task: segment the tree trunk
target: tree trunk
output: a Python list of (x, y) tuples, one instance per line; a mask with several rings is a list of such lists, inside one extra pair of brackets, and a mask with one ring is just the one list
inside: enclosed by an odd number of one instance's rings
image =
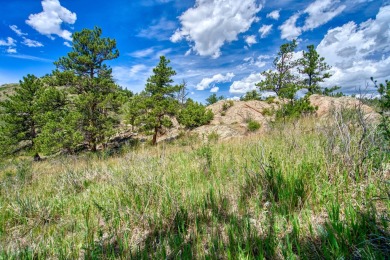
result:
[(97, 145), (95, 140), (93, 140), (91, 146), (91, 150), (92, 152), (96, 152), (97, 150)]
[(154, 132), (152, 143), (152, 145), (157, 145), (157, 141), (158, 127), (155, 127)]
[(41, 158), (37, 152), (34, 156), (34, 159), (32, 160), (36, 161), (34, 162), (41, 161)]

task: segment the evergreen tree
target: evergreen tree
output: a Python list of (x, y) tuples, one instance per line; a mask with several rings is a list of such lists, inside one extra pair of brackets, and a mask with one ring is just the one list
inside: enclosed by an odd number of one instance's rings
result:
[(219, 101), (224, 99), (224, 97), (223, 96), (217, 97), (216, 93), (214, 93), (210, 95), (206, 100), (206, 105), (211, 105)]
[(173, 116), (177, 113), (178, 107), (178, 102), (175, 97), (175, 94), (183, 87), (179, 85), (172, 85), (173, 82), (172, 77), (177, 74), (172, 68), (167, 65), (171, 62), (161, 55), (159, 64), (153, 69), (153, 75), (148, 78), (145, 90), (145, 97), (144, 102), (146, 113), (142, 116), (141, 120), (145, 129), (149, 130), (153, 130), (153, 137), (152, 144), (156, 146), (158, 133), (162, 128), (164, 126), (169, 127), (173, 124), (169, 116)]
[(92, 151), (96, 151), (97, 145), (107, 140), (113, 132), (113, 126), (119, 122), (112, 116), (112, 112), (116, 112), (120, 106), (120, 99), (117, 98), (119, 88), (114, 82), (112, 76), (112, 71), (108, 66), (104, 64), (105, 61), (114, 59), (119, 56), (119, 52), (116, 48), (116, 41), (109, 38), (101, 38), (102, 30), (96, 27), (92, 30), (84, 29), (80, 32), (73, 33), (73, 44), (72, 51), (65, 57), (60, 58), (55, 64), (63, 73), (56, 72), (58, 78), (70, 84), (72, 93), (77, 95), (73, 101), (78, 114), (81, 115), (81, 122), (80, 126), (85, 140)]
[(261, 74), (266, 78), (260, 82), (256, 84), (260, 89), (262, 91), (271, 91), (275, 92), (278, 96), (291, 99), (299, 88), (299, 82), (297, 77), (292, 73), (292, 69), (296, 67), (298, 63), (293, 58), (294, 52), (297, 46), (296, 39), (291, 42), (287, 43), (281, 45), (278, 53), (273, 62), (274, 70), (263, 71)]
[(305, 86), (308, 90), (309, 94), (321, 93), (320, 87), (318, 83), (323, 81), (332, 76), (328, 71), (331, 67), (325, 62), (325, 58), (321, 57), (320, 56), (315, 49), (313, 45), (307, 46), (308, 52), (303, 51), (303, 57), (299, 61), (300, 66), (298, 70), (302, 74), (306, 76), (303, 82)]
[(248, 91), (245, 95), (240, 98), (241, 101), (258, 100), (261, 100), (261, 96), (259, 92), (256, 90), (251, 90), (253, 91)]
[(1, 124), (0, 129), (1, 135), (0, 139), (1, 151), (4, 154), (12, 153), (21, 146), (29, 147), (35, 154), (36, 159), (40, 158), (37, 151), (35, 141), (37, 137), (40, 126), (40, 118), (39, 118), (42, 108), (38, 103), (39, 95), (43, 87), (41, 80), (35, 76), (29, 74), (21, 80), (19, 86), (14, 89), (14, 94), (8, 96), (8, 98), (0, 103), (0, 108), (1, 116), (0, 120)]
[(212, 120), (214, 116), (211, 110), (210, 109), (206, 109), (203, 105), (193, 101), (192, 99), (188, 99), (185, 106), (178, 114), (177, 119), (179, 123), (183, 125), (187, 128), (193, 128), (204, 125), (208, 123)]
[(141, 121), (140, 122), (141, 115), (145, 114), (146, 109), (145, 96), (146, 92), (142, 92), (139, 94), (137, 94), (129, 98), (129, 99), (123, 106), (122, 111), (123, 115), (124, 113), (125, 121), (132, 125), (132, 131), (134, 131), (134, 127), (140, 125)]

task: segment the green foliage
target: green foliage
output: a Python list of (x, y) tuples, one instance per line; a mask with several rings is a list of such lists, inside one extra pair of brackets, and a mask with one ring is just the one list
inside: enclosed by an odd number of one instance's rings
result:
[(161, 55), (159, 64), (153, 69), (153, 75), (148, 78), (144, 93), (145, 97), (144, 101), (145, 113), (140, 117), (145, 130), (154, 130), (152, 144), (157, 145), (157, 134), (162, 127), (169, 127), (173, 124), (168, 116), (175, 116), (179, 108), (179, 104), (175, 97), (175, 93), (179, 91), (182, 87), (181, 85), (172, 85), (173, 82), (172, 77), (177, 74), (172, 68), (167, 65), (171, 62)]
[(27, 146), (37, 153), (35, 143), (39, 129), (42, 123), (41, 113), (47, 109), (46, 104), (42, 102), (38, 102), (39, 97), (43, 87), (41, 80), (34, 76), (29, 74), (20, 81), (20, 85), (14, 89), (15, 93), (7, 97), (9, 98), (1, 102), (0, 103), (1, 121), (0, 129), (1, 135), (0, 139), (1, 153), (6, 154), (12, 153), (20, 146)]
[(254, 90), (247, 92), (245, 95), (240, 98), (241, 101), (258, 100), (261, 100), (261, 96), (259, 92), (257, 90)]
[(226, 101), (223, 103), (222, 110), (225, 112), (231, 107), (234, 105), (234, 101), (230, 100), (229, 100), (227, 101)]
[(300, 99), (291, 101), (287, 103), (282, 104), (280, 110), (279, 108), (276, 112), (276, 118), (277, 120), (284, 119), (282, 120), (291, 119), (296, 119), (303, 115), (307, 114), (311, 114), (317, 110), (317, 108), (312, 106), (307, 96), (304, 96), (306, 97)]
[(142, 93), (138, 94), (137, 94), (129, 98), (127, 102), (123, 105), (122, 110), (123, 116), (124, 114), (125, 121), (131, 124), (132, 126), (132, 131), (134, 131), (134, 127), (139, 125), (141, 124), (140, 120), (141, 114), (145, 113), (146, 105), (144, 101), (145, 97), (145, 92)]
[(207, 99), (206, 97), (206, 105), (211, 105), (219, 101), (224, 99), (224, 97), (223, 96), (217, 97), (216, 93), (211, 94)]
[(83, 134), (84, 139), (88, 144), (90, 150), (96, 151), (97, 145), (107, 140), (113, 132), (113, 127), (119, 122), (112, 116), (112, 112), (117, 112), (121, 104), (120, 92), (119, 87), (115, 84), (112, 75), (112, 70), (104, 64), (105, 61), (114, 59), (119, 56), (119, 52), (116, 48), (116, 41), (109, 38), (101, 38), (102, 32), (100, 28), (96, 27), (92, 30), (84, 29), (80, 32), (73, 33), (73, 42), (72, 51), (68, 53), (67, 57), (60, 58), (55, 64), (62, 72), (55, 72), (54, 76), (65, 85), (70, 85), (72, 93), (77, 96), (73, 99), (75, 109), (81, 117), (80, 124), (80, 129)]
[(339, 92), (333, 93), (336, 91), (340, 89), (342, 87), (336, 86), (329, 88), (324, 88), (322, 92), (321, 93), (322, 95), (336, 97), (341, 97), (345, 95), (341, 92)]
[(183, 125), (187, 128), (193, 128), (201, 126), (207, 124), (212, 120), (214, 116), (211, 110), (207, 109), (201, 104), (190, 99), (188, 99), (186, 103), (184, 108), (180, 110), (177, 116), (177, 119), (179, 123)]
[(260, 73), (266, 78), (260, 82), (255, 85), (262, 91), (272, 91), (276, 93), (279, 97), (287, 98), (291, 98), (291, 95), (295, 95), (295, 92), (299, 89), (297, 76), (296, 76), (290, 71), (297, 66), (298, 62), (293, 60), (294, 52), (297, 46), (296, 39), (291, 42), (287, 43), (281, 45), (278, 53), (273, 62), (274, 71), (270, 70)]
[(379, 101), (379, 107), (380, 111), (379, 112), (381, 116), (381, 121), (379, 126), (379, 130), (380, 130), (386, 144), (387, 145), (385, 145), (388, 152), (390, 149), (390, 81), (386, 80), (385, 83), (380, 83), (378, 87), (377, 82), (377, 81), (372, 78), (371, 79), (374, 83), (377, 89), (380, 96)]
[(310, 94), (321, 93), (321, 90), (319, 84), (317, 83), (322, 82), (326, 79), (331, 77), (331, 73), (327, 72), (331, 67), (325, 62), (325, 58), (321, 57), (315, 49), (313, 45), (307, 46), (308, 52), (303, 51), (303, 57), (299, 61), (299, 66), (298, 71), (307, 77), (302, 81)]
[(248, 129), (250, 132), (254, 132), (258, 130), (259, 128), (260, 130), (261, 125), (260, 123), (252, 119), (250, 119), (249, 121), (248, 119), (247, 125)]

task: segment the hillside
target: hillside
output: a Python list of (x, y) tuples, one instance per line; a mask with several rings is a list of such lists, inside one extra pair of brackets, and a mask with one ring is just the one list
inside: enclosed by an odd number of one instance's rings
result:
[[(333, 113), (327, 112), (328, 117), (307, 117), (294, 122), (280, 125), (269, 125), (271, 131), (218, 142), (203, 142), (201, 137), (185, 136), (173, 142), (151, 147), (144, 144), (112, 156), (106, 153), (59, 157), (34, 163), (29, 160), (13, 160), (0, 165), (0, 258), (104, 259), (123, 258), (142, 259), (146, 258), (197, 259), (211, 258), (226, 259), (284, 259), (309, 258), (332, 259), (338, 258), (385, 259), (390, 251), (388, 182), (390, 175), (388, 157), (382, 147), (383, 143), (368, 121), (364, 121), (372, 130), (367, 134), (350, 109), (342, 109)], [(212, 127), (220, 126), (240, 130), (241, 121), (234, 122), (247, 112), (258, 120), (263, 118), (257, 110), (264, 109), (262, 102), (237, 102), (227, 110), (225, 116), (216, 115)], [(218, 112), (222, 105), (217, 103), (210, 107)], [(323, 97), (315, 97), (315, 103)]]
[(13, 89), (19, 85), (18, 83), (12, 83), (10, 84), (4, 84), (0, 86), (0, 101), (4, 100), (6, 97), (6, 95), (12, 95), (14, 93)]
[[(189, 131), (200, 136), (207, 136), (211, 134), (217, 135), (219, 139), (223, 140), (238, 137), (242, 137), (253, 134), (263, 134), (270, 129), (270, 123), (274, 121), (273, 112), (280, 107), (281, 101), (277, 99), (272, 102), (260, 101), (250, 100), (252, 101), (230, 101), (222, 100), (207, 107), (214, 113), (214, 119), (208, 124)], [(366, 120), (371, 122), (378, 121), (379, 115), (374, 109), (362, 103), (358, 99), (351, 97), (334, 97), (315, 95), (310, 95), (310, 103), (317, 108), (315, 115), (318, 119), (325, 119), (331, 115), (335, 110), (348, 109), (355, 109), (360, 108)], [(170, 140), (176, 138), (180, 135), (180, 125), (175, 121), (173, 128), (166, 131), (159, 137), (159, 141)], [(260, 123), (260, 129), (254, 133), (248, 130), (248, 120), (252, 120)]]

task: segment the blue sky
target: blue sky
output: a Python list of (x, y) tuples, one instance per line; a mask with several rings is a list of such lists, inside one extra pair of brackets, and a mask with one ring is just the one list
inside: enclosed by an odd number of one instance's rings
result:
[(114, 76), (118, 84), (135, 92), (142, 91), (147, 78), (151, 75), (153, 67), (157, 65), (160, 55), (164, 55), (171, 60), (171, 65), (176, 71), (175, 81), (179, 83), (185, 80), (189, 89), (191, 98), (201, 101), (213, 93), (227, 97), (238, 97), (255, 88), (255, 83), (262, 79), (260, 72), (272, 68), (271, 63), (281, 44), (296, 38), (299, 43), (296, 54), (297, 58), (307, 45), (314, 44), (319, 52), (332, 67), (333, 77), (323, 83), (324, 87), (337, 85), (342, 86), (345, 93), (353, 93), (366, 88), (371, 76), (383, 81), (390, 78), (390, 0), (326, 0), (302, 1), (282, 0), (278, 1), (264, 0), (127, 0), (96, 1), (88, 0), (79, 1), (69, 0), (14, 0), (1, 2), (2, 10), (0, 21), (0, 84), (16, 82), (29, 73), (41, 76), (50, 73), (55, 68), (53, 62), (66, 55), (71, 49), (71, 34), (84, 28), (102, 27), (104, 36), (116, 39), (120, 57), (108, 63), (112, 68)]

